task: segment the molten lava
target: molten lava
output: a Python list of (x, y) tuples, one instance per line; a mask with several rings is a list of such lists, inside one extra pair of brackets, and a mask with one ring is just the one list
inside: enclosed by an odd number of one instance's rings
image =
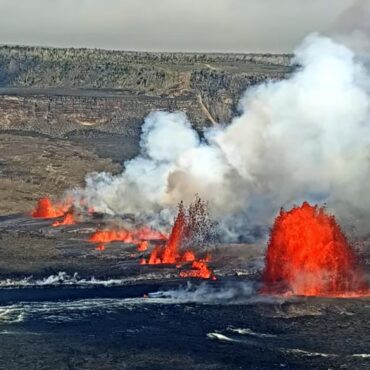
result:
[(92, 234), (89, 239), (90, 242), (99, 243), (108, 243), (116, 241), (121, 241), (125, 243), (136, 243), (136, 241), (134, 237), (130, 232), (123, 230), (119, 231), (111, 230), (98, 230)]
[(191, 270), (181, 271), (179, 275), (180, 277), (185, 278), (198, 278), (216, 280), (216, 278), (212, 271), (208, 266), (207, 262), (202, 260), (197, 260), (193, 262), (191, 266), (192, 268)]
[(193, 226), (195, 225), (194, 221), (196, 218), (199, 225), (202, 217), (197, 218), (195, 212), (204, 211), (204, 207), (198, 207), (190, 206), (187, 215), (182, 203), (181, 202), (171, 233), (167, 242), (164, 246), (156, 246), (152, 251), (148, 259), (142, 259), (140, 263), (152, 265), (157, 264), (174, 264), (178, 267), (181, 267), (184, 263), (192, 262), (192, 269), (190, 270), (180, 272), (180, 276), (185, 278), (190, 277), (209, 279), (213, 279), (215, 278), (212, 271), (208, 266), (208, 262), (209, 258), (203, 260), (197, 259), (195, 253), (188, 248), (183, 251), (181, 250), (186, 241), (191, 239), (194, 234)]
[(41, 198), (38, 202), (36, 207), (33, 211), (32, 213), (32, 217), (37, 218), (55, 218), (63, 216), (65, 212), (65, 208), (59, 205), (54, 206), (49, 198)]
[[(108, 243), (112, 242), (119, 241), (126, 243), (130, 243), (139, 244), (143, 241), (158, 240), (165, 240), (167, 239), (166, 235), (158, 231), (152, 229), (148, 227), (143, 227), (139, 229), (131, 231), (125, 230), (98, 230), (92, 234), (88, 241), (98, 243)], [(143, 248), (143, 246), (149, 244), (144, 244), (140, 247)]]
[(191, 250), (186, 250), (182, 256), (182, 261), (185, 262), (192, 262), (196, 260), (196, 256), (195, 256), (194, 252), (190, 251)]
[(143, 252), (147, 250), (149, 246), (149, 242), (144, 240), (144, 241), (139, 242), (137, 245), (137, 251), (139, 252)]
[(288, 212), (281, 210), (280, 214), (276, 219), (270, 237), (266, 258), (266, 265), (263, 277), (264, 286), (263, 293), (274, 294), (289, 294), (309, 296), (344, 296), (365, 293), (368, 288), (360, 268), (355, 254), (333, 216), (326, 214), (325, 209), (317, 206), (312, 206), (305, 202), (301, 207), (297, 207)]
[(54, 227), (56, 227), (66, 225), (71, 225), (76, 224), (76, 220), (75, 220), (73, 211), (71, 208), (69, 211), (64, 214), (64, 218), (60, 221), (56, 221), (51, 225)]
[(173, 227), (170, 235), (168, 241), (164, 247), (158, 246), (154, 248), (146, 264), (177, 264), (183, 262), (188, 262), (188, 253), (186, 252), (182, 254), (180, 250), (186, 228), (186, 217), (184, 208), (182, 204), (180, 204), (178, 214)]

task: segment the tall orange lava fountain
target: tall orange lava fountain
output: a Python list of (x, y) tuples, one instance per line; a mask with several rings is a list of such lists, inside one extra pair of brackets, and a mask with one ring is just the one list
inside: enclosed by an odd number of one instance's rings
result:
[(365, 294), (368, 288), (360, 268), (355, 254), (333, 216), (326, 214), (325, 209), (317, 206), (312, 206), (305, 202), (301, 207), (297, 207), (288, 212), (281, 210), (280, 214), (276, 219), (271, 234), (266, 257), (266, 265), (263, 277), (264, 285), (263, 292), (271, 294), (289, 294), (309, 296), (348, 296)]

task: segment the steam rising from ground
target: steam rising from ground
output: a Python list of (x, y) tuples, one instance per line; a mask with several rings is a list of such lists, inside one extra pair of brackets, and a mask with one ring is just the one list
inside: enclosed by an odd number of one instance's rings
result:
[(155, 292), (156, 293), (149, 293), (149, 298), (162, 298), (172, 300), (181, 303), (193, 302), (204, 303), (216, 303), (214, 302), (222, 303), (222, 302), (230, 304), (248, 300), (256, 296), (256, 290), (252, 283), (248, 282), (235, 282), (226, 286), (217, 286), (204, 283), (198, 286), (194, 286), (189, 283), (186, 286), (171, 290)]
[(161, 299), (176, 303), (189, 303), (218, 304), (223, 304), (227, 305), (232, 304), (244, 304), (267, 303), (275, 304), (284, 302), (287, 299), (281, 297), (258, 295), (256, 286), (253, 283), (245, 281), (235, 281), (220, 285), (211, 285), (203, 282), (201, 285), (193, 285), (188, 282), (186, 286), (179, 287), (176, 289), (149, 293), (148, 297), (152, 299)]
[(88, 175), (86, 188), (78, 192), (98, 211), (112, 214), (154, 212), (166, 218), (181, 199), (189, 203), (196, 193), (209, 202), (211, 211), (224, 227), (227, 236), (232, 239), (242, 235), (246, 237), (251, 229), (269, 225), (281, 206), (289, 207), (304, 200), (311, 202), (326, 202), (339, 218), (357, 226), (361, 232), (361, 221), (370, 215), (370, 198), (367, 193), (370, 179), (369, 143), (370, 139), (369, 106), (369, 75), (351, 50), (324, 37), (315, 34), (307, 37), (295, 52), (295, 61), (300, 67), (289, 79), (281, 81), (271, 81), (248, 90), (240, 103), (240, 114), (227, 126), (219, 126), (205, 131), (202, 139), (193, 128), (183, 113), (154, 112), (147, 117), (142, 129), (141, 155), (125, 163), (125, 171), (117, 177), (104, 173)]

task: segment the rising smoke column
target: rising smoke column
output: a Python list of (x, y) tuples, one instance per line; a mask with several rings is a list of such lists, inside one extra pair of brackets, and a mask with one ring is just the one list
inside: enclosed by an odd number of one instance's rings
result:
[(315, 34), (307, 37), (296, 50), (293, 62), (300, 67), (286, 80), (266, 82), (248, 90), (240, 103), (240, 115), (225, 127), (221, 126), (206, 130), (202, 139), (192, 128), (185, 115), (181, 113), (154, 112), (147, 117), (142, 128), (141, 151), (139, 156), (125, 163), (125, 171), (116, 177), (105, 173), (88, 175), (85, 188), (76, 192), (75, 196), (84, 198), (97, 211), (114, 214), (129, 213), (139, 214), (152, 212), (170, 220), (174, 217), (170, 211), (181, 201), (189, 203), (196, 193), (209, 203), (213, 216), (217, 218), (230, 238), (240, 236), (252, 227), (271, 224), (274, 216), (282, 206), (287, 207), (304, 200), (316, 203), (326, 202), (329, 210), (334, 212), (344, 224), (350, 223), (356, 225), (362, 233), (367, 230), (366, 217), (370, 216), (370, 199), (367, 188), (370, 180), (369, 151), (370, 138), (369, 107), (369, 80), (367, 72), (351, 50), (327, 38)]

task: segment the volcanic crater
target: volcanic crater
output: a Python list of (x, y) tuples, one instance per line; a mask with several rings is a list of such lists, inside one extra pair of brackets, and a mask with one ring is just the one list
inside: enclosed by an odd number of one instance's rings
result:
[[(195, 119), (198, 131), (212, 124), (212, 118), (228, 120), (235, 112), (234, 102), (249, 85), (268, 79), (281, 79), (292, 72), (286, 57), (276, 58), (265, 56), (247, 66), (240, 57), (208, 56), (205, 64), (190, 56), (182, 56), (186, 61), (181, 68), (170, 60), (171, 82), (152, 80), (150, 85), (132, 83), (127, 90), (121, 91), (122, 86), (105, 86), (106, 90), (77, 85), (70, 89), (53, 86), (45, 79), (37, 90), (11, 86), (0, 90), (2, 113), (0, 137), (0, 254), (0, 367), (10, 369), (28, 369), (31, 363), (42, 366), (53, 361), (53, 368), (120, 369), (170, 368), (179, 369), (364, 368), (369, 368), (369, 296), (367, 283), (370, 263), (368, 240), (361, 240), (363, 247), (359, 256), (332, 215), (323, 208), (307, 203), (282, 211), (275, 221), (269, 241), (226, 243), (215, 240), (201, 245), (191, 242), (200, 238), (191, 234), (197, 227), (186, 205), (182, 205), (165, 231), (144, 224), (137, 227), (133, 214), (107, 216), (84, 205), (59, 204), (66, 190), (83, 185), (87, 173), (104, 171), (119, 175), (125, 167), (124, 162), (138, 155), (141, 123), (145, 115), (152, 109), (183, 110)], [(125, 100), (144, 107), (133, 112), (125, 104)], [(187, 62), (197, 69), (189, 76), (186, 72)], [(125, 112), (126, 120), (123, 125), (116, 112)], [(77, 117), (67, 107), (71, 103), (78, 112)], [(214, 96), (215, 86), (222, 90)], [(209, 63), (218, 67), (210, 71)], [(121, 225), (134, 225), (133, 230)], [(93, 114), (87, 114), (91, 105)]]

